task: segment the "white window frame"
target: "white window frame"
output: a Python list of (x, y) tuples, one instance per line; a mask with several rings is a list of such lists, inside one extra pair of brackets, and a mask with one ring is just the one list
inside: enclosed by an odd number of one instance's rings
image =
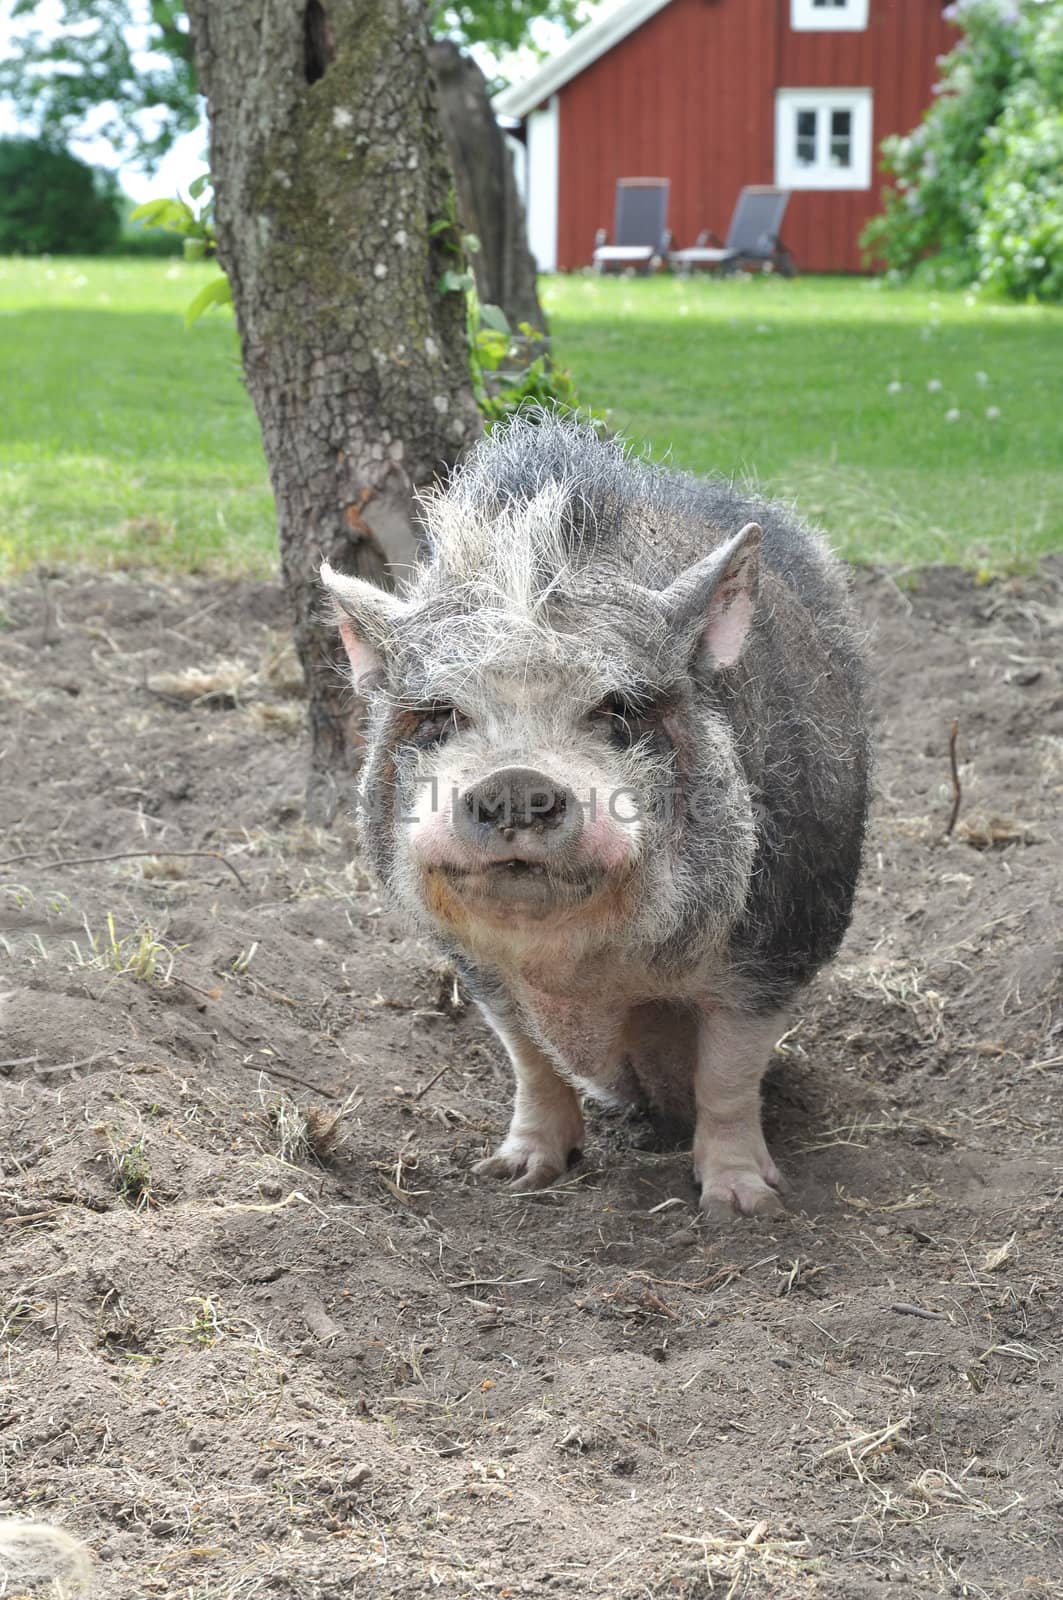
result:
[[(872, 167), (873, 98), (871, 88), (832, 89), (828, 88), (800, 89), (785, 88), (777, 91), (775, 111), (775, 182), (777, 186), (794, 190), (867, 190), (871, 187)], [(845, 168), (832, 167), (829, 159), (830, 113), (836, 110), (850, 111), (851, 163)], [(816, 111), (816, 160), (810, 167), (799, 164), (796, 158), (797, 116), (800, 111)]]
[(815, 4), (815, 0), (791, 0), (791, 26), (794, 31), (862, 31), (868, 26), (869, 0), (843, 0), (843, 4)]

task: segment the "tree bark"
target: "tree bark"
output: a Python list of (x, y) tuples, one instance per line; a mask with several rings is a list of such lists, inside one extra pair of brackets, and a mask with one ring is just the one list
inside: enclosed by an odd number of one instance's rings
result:
[(439, 90), (439, 108), (450, 161), (455, 177), (459, 212), (466, 227), (477, 235), (482, 247), (471, 259), (480, 301), (501, 306), (514, 330), (523, 321), (546, 333), (546, 322), (537, 294), (535, 261), (528, 246), (524, 208), (517, 188), (509, 151), (490, 104), (486, 80), (478, 65), (450, 40), (435, 40), (428, 52)]
[(356, 718), (333, 629), (320, 598), (316, 572), (323, 557), (345, 571), (386, 580), (387, 567), (412, 563), (417, 543), (411, 513), (411, 492), (449, 464), (480, 429), (468, 375), (464, 296), (436, 290), (440, 273), (455, 262), (445, 233), (429, 234), (432, 223), (447, 216), (451, 179), (428, 65), (425, 11), (419, 0), (189, 0), (196, 66), (208, 104), (219, 259), (231, 282), (246, 379), (260, 422), (275, 497), (283, 576), (293, 610), (295, 642), (306, 676), (312, 749), (306, 811), (312, 821), (330, 822), (340, 800), (342, 777), (357, 765)]

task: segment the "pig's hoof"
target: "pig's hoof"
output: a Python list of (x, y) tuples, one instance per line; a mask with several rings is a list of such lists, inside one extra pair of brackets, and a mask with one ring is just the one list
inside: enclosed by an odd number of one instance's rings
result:
[(700, 1203), (701, 1211), (716, 1220), (726, 1220), (738, 1215), (763, 1217), (774, 1216), (785, 1212), (785, 1206), (777, 1187), (780, 1180), (773, 1166), (774, 1183), (770, 1183), (756, 1169), (721, 1171), (716, 1173), (703, 1185)]
[(476, 1163), (473, 1170), (477, 1176), (510, 1180), (510, 1188), (517, 1191), (532, 1191), (548, 1187), (565, 1174), (574, 1159), (578, 1159), (580, 1152), (576, 1150), (562, 1154), (555, 1148), (547, 1148), (528, 1140), (507, 1139), (494, 1154)]

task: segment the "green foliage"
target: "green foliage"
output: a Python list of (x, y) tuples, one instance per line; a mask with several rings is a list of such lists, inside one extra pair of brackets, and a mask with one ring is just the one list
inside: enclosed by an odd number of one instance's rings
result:
[(470, 319), (478, 322), (470, 340), (470, 372), (478, 405), (489, 425), (530, 406), (556, 404), (567, 410), (580, 410), (579, 399), (570, 373), (556, 364), (546, 353), (544, 333), (523, 321), (513, 333), (499, 307), (479, 304), (473, 291), (470, 295)]
[(219, 275), (208, 282), (196, 295), (185, 310), (185, 327), (189, 327), (202, 315), (213, 306), (232, 305), (232, 295), (230, 282), (225, 275)]
[[(148, 229), (158, 229), (183, 240), (183, 251), (186, 261), (197, 262), (215, 257), (217, 245), (210, 174), (204, 171), (189, 186), (190, 203), (177, 198), (162, 198), (144, 202), (130, 213), (129, 221)], [(185, 324), (188, 328), (211, 307), (232, 304), (231, 284), (225, 274), (219, 274), (200, 289), (185, 309)]]
[(143, 1137), (132, 1141), (114, 1154), (115, 1186), (118, 1192), (127, 1203), (138, 1210), (150, 1206), (152, 1195), (152, 1175)]
[(62, 143), (89, 130), (109, 142), (120, 159), (134, 159), (155, 167), (180, 135), (197, 127), (201, 116), (185, 8), (176, 0), (53, 0), (46, 5), (37, 0), (15, 0), (10, 9), (12, 25), (0, 71), (0, 96), (11, 100), (20, 120), (39, 134)]
[(438, 37), (447, 36), (463, 47), (480, 44), (497, 56), (528, 43), (531, 25), (539, 19), (560, 25), (566, 33), (571, 32), (584, 18), (587, 7), (583, 0), (432, 0), (429, 19), (432, 33)]
[(466, 330), (470, 381), (476, 403), (489, 424), (532, 405), (554, 403), (578, 410), (578, 400), (570, 374), (554, 364), (547, 352), (545, 335), (524, 321), (515, 335), (502, 308), (479, 300), (469, 258), (482, 248), (476, 235), (462, 231), (458, 217), (455, 191), (449, 190), (445, 215), (430, 226), (429, 234), (452, 262), (437, 279), (437, 293), (463, 293), (466, 300)]
[(1017, 299), (1030, 295), (1043, 300), (1063, 301), (1063, 106), (1047, 104), (1039, 91), (1029, 84), (1013, 96), (989, 138), (995, 158), (986, 179), (983, 210), (974, 235), (981, 284)]
[(109, 174), (97, 172), (62, 149), (44, 141), (24, 139), (0, 140), (0, 253), (22, 254), (103, 253), (116, 246), (121, 231), (118, 186)]
[(918, 267), (931, 282), (955, 285), (975, 283), (1016, 298), (1063, 299), (1063, 0), (957, 0), (945, 13), (963, 30), (959, 44), (943, 61), (940, 93), (912, 134), (883, 141), (883, 166), (895, 182), (884, 194), (884, 213), (869, 224), (861, 240), (870, 258), (882, 261), (896, 277), (910, 276)]

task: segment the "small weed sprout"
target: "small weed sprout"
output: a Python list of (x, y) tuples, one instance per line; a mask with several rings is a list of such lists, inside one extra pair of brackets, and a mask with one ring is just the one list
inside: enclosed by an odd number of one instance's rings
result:
[(196, 1310), (188, 1330), (194, 1343), (204, 1346), (212, 1346), (218, 1339), (220, 1332), (217, 1310), (209, 1296), (194, 1297), (192, 1302)]
[(133, 1141), (115, 1155), (115, 1181), (118, 1192), (135, 1210), (144, 1209), (152, 1203), (152, 1176), (143, 1138)]
[(105, 932), (102, 936), (93, 932), (86, 919), (84, 924), (88, 943), (87, 952), (74, 940), (71, 946), (73, 957), (79, 966), (113, 972), (121, 976), (128, 975), (141, 982), (159, 981), (165, 983), (171, 979), (175, 957), (184, 946), (169, 947), (160, 938), (157, 932), (147, 923), (141, 924), (131, 933), (120, 938), (117, 934), (113, 914), (108, 913)]
[(41, 1311), (41, 1304), (25, 1297), (24, 1291), (20, 1288), (11, 1300), (0, 1306), (0, 1342), (7, 1344), (15, 1338), (21, 1326)]
[(242, 950), (230, 963), (230, 970), (236, 974), (244, 974), (249, 970), (258, 948), (258, 941), (251, 944), (246, 950)]

